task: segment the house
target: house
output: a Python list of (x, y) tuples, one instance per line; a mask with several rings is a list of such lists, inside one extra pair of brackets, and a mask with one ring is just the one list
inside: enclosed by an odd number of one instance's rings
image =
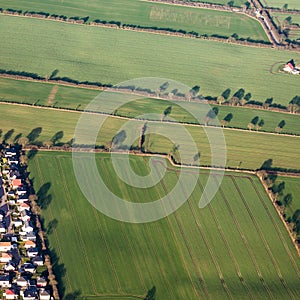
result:
[(0, 251), (2, 252), (6, 252), (10, 250), (11, 250), (12, 246), (11, 242), (0, 242)]
[(33, 264), (37, 266), (41, 266), (44, 265), (44, 261), (42, 257), (41, 256), (37, 256), (33, 258), (31, 259), (33, 260), (31, 260)]
[(17, 157), (15, 156), (10, 156), (12, 157), (8, 157), (8, 163), (9, 165), (13, 164), (17, 164), (15, 165), (19, 164), (19, 161)]
[(24, 271), (27, 272), (34, 274), (33, 273), (35, 272), (36, 268), (37, 267), (30, 263), (25, 263), (23, 266)]
[(0, 233), (6, 233), (6, 226), (2, 223), (0, 223)]
[(33, 232), (25, 233), (27, 232), (20, 232), (20, 237), (22, 241), (28, 241), (26, 240), (36, 241), (36, 234)]
[(30, 206), (26, 203), (24, 202), (20, 204), (19, 207), (19, 211), (21, 212), (25, 210), (29, 211), (30, 210)]
[(5, 157), (9, 157), (16, 156), (17, 154), (17, 152), (15, 148), (13, 147), (5, 149)]
[(16, 283), (18, 286), (22, 287), (26, 287), (28, 286), (28, 282), (27, 279), (26, 279), (22, 276), (21, 276), (17, 278)]
[(33, 230), (33, 228), (28, 221), (25, 221), (22, 227), (22, 230), (27, 233), (34, 231)]
[(16, 194), (15, 190), (11, 190), (7, 192), (7, 196), (14, 197), (16, 196)]
[(300, 72), (300, 71), (296, 66), (293, 59), (291, 59), (291, 60), (287, 62), (284, 66), (283, 70), (286, 72), (290, 73), (294, 75), (298, 75)]
[(0, 287), (11, 287), (11, 285), (10, 280), (8, 275), (1, 275), (0, 278)]
[(11, 261), (12, 259), (12, 255), (8, 253), (4, 252), (2, 252), (0, 258), (0, 262), (3, 263), (7, 263)]
[(23, 222), (28, 221), (30, 221), (31, 217), (29, 211), (25, 210), (24, 209), (21, 213), (21, 219)]
[(32, 258), (38, 255), (38, 249), (36, 248), (29, 248), (27, 251), (27, 256), (30, 258)]
[(12, 185), (13, 189), (15, 189), (22, 186), (22, 183), (21, 179), (13, 179), (12, 181)]
[(20, 294), (23, 298), (25, 300), (33, 300), (38, 299), (38, 292), (36, 288), (30, 288), (32, 287), (28, 288), (24, 291), (21, 291)]
[(28, 198), (27, 193), (22, 193), (24, 194), (20, 195), (19, 196), (17, 199), (17, 204), (21, 204), (27, 202), (28, 200)]
[(50, 293), (44, 289), (41, 289), (39, 295), (39, 299), (42, 300), (50, 300)]
[(9, 262), (5, 264), (7, 265), (4, 266), (4, 270), (9, 272), (14, 271), (15, 271), (16, 268), (15, 267), (12, 263), (13, 262)]
[(12, 223), (15, 227), (19, 227), (23, 225), (23, 221), (21, 219), (17, 218), (12, 218)]
[[(16, 190), (18, 196), (21, 196), (27, 194), (27, 190), (26, 187), (20, 186), (22, 187), (18, 187)], [(28, 197), (27, 200), (24, 201), (28, 201)], [(23, 200), (25, 199), (23, 198), (22, 198)]]
[(3, 297), (4, 295), (5, 299), (10, 300), (17, 299), (18, 297), (18, 295), (13, 291), (15, 290), (10, 289), (6, 289), (4, 293), (3, 292)]
[(33, 248), (36, 247), (36, 243), (30, 240), (27, 240), (25, 243), (24, 248), (25, 246), (25, 249)]
[(37, 279), (37, 283), (36, 281), (37, 287), (46, 287), (47, 285), (47, 280), (45, 278), (41, 277), (40, 277), (38, 278)]

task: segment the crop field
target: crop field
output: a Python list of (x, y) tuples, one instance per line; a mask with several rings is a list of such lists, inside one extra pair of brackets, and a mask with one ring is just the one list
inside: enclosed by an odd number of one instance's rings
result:
[[(300, 168), (300, 162), (298, 152), (300, 145), (300, 138), (298, 137), (258, 133), (254, 132), (231, 130), (225, 129), (224, 134), (226, 142), (227, 152), (227, 166), (235, 168), (237, 167), (253, 169), (259, 168), (266, 159), (273, 159), (273, 166), (293, 169)], [(34, 128), (41, 127), (42, 130), (40, 135), (35, 142), (50, 140), (58, 131), (63, 131), (63, 137), (58, 142), (63, 144), (71, 140), (74, 136), (74, 130), (80, 115), (78, 112), (70, 112), (30, 107), (13, 106), (14, 118), (8, 118), (1, 124), (2, 136), (10, 130), (13, 129), (11, 140), (12, 142), (17, 135), (27, 136)], [(200, 165), (209, 165), (211, 162), (211, 151), (206, 134), (203, 127), (195, 126), (184, 126), (190, 133), (192, 138), (195, 142), (201, 154)], [(106, 119), (99, 133), (97, 140), (97, 145), (104, 145), (112, 140), (113, 137), (120, 131), (122, 127), (128, 120), (111, 117), (106, 117), (99, 115), (98, 120)], [(174, 145), (167, 138), (154, 134), (150, 134), (145, 145), (148, 151), (163, 153), (169, 154)], [(183, 147), (186, 142), (186, 137), (182, 131), (178, 131), (182, 125), (157, 122), (148, 122), (148, 128), (156, 132), (178, 132), (176, 138), (177, 144)], [(4, 119), (6, 115), (11, 115), (12, 106), (7, 104), (1, 104), (0, 118)], [(191, 149), (186, 149), (186, 158), (183, 162), (188, 164), (192, 163), (193, 158), (195, 154)], [(139, 131), (146, 121), (136, 121), (136, 130)], [(207, 128), (208, 132), (221, 129)], [(131, 134), (127, 132), (129, 139)], [(128, 139), (123, 142), (126, 145)]]
[[(0, 85), (1, 89), (0, 96), (1, 100), (54, 107), (77, 109), (83, 110), (101, 91), (50, 84), (41, 83), (0, 78)], [(247, 129), (248, 123), (256, 116), (264, 120), (265, 124), (261, 129), (266, 131), (273, 132), (281, 120), (285, 120), (286, 124), (282, 131), (294, 134), (300, 134), (300, 125), (299, 127), (300, 116), (288, 114), (248, 108), (230, 107), (224, 106), (218, 106), (219, 112), (218, 118), (220, 122), (228, 113), (233, 113), (233, 119), (227, 126)], [(131, 117), (138, 117), (142, 115), (146, 112), (161, 115), (166, 108), (171, 105), (172, 109), (170, 116), (165, 119), (172, 118), (180, 122), (198, 123), (195, 118), (188, 113), (188, 111), (194, 112), (204, 107), (198, 103), (189, 102), (183, 103), (175, 100), (170, 102), (165, 100), (142, 98), (141, 100), (137, 95), (137, 100), (131, 102), (125, 105), (120, 105), (120, 108), (115, 111), (115, 114)], [(102, 112), (110, 112), (111, 110), (103, 107)], [(178, 106), (184, 104), (185, 109)], [(55, 90), (55, 95), (52, 91)]]
[(286, 104), (294, 97), (300, 82), (300, 77), (276, 72), (280, 65), (292, 58), (298, 63), (300, 59), (300, 54), (283, 51), (248, 47), (202, 40), (188, 39), (147, 33), (143, 33), (68, 24), (46, 20), (4, 16), (0, 16), (0, 31), (6, 31), (2, 36), (2, 45), (0, 49), (1, 69), (24, 70), (37, 73), (43, 76), (50, 76), (54, 69), (59, 69), (58, 76), (66, 76), (80, 80), (97, 81), (116, 84), (125, 80), (141, 77), (158, 77), (169, 78), (180, 81), (191, 86), (200, 85), (203, 95), (219, 96), (225, 89), (237, 90), (241, 87), (252, 94), (253, 99), (263, 101), (267, 98), (272, 97), (276, 103)]
[(75, 16), (84, 17), (89, 16), (91, 21), (98, 19), (109, 21), (119, 21), (124, 24), (131, 24), (147, 26), (153, 26), (165, 28), (180, 29), (188, 31), (194, 31), (200, 34), (216, 34), (229, 36), (235, 33), (244, 38), (250, 37), (259, 40), (268, 40), (263, 30), (258, 22), (244, 15), (197, 8), (184, 7), (154, 3), (149, 3), (145, 1), (133, 0), (106, 0), (102, 1), (92, 0), (87, 1), (77, 0), (68, 0), (61, 2), (53, 0), (45, 2), (41, 2), (37, 0), (29, 1), (10, 1), (6, 0), (1, 2), (0, 7), (27, 10), (42, 11), (70, 17)]
[(262, 4), (266, 7), (282, 8), (285, 4), (288, 4), (288, 9), (296, 9), (300, 10), (300, 4), (298, 0), (262, 0)]
[[(279, 299), (296, 298), (300, 292), (299, 287), (300, 262), (295, 249), (285, 229), (257, 178), (247, 175), (232, 173), (226, 173), (218, 193), (208, 206), (203, 209), (198, 209), (198, 202), (208, 175), (203, 171), (199, 176), (196, 187), (188, 201), (173, 214), (156, 222), (141, 224), (124, 223), (108, 218), (91, 206), (81, 193), (73, 173), (71, 155), (59, 153), (51, 153), (39, 152), (29, 163), (30, 176), (34, 182), (35, 189), (45, 196), (49, 201), (43, 204), (42, 214), (53, 257), (59, 257), (54, 266), (57, 274), (61, 290), (65, 295), (76, 294), (79, 299), (139, 299), (153, 286), (157, 288), (156, 299), (199, 299), (203, 298), (220, 299), (230, 298), (239, 299)], [(178, 170), (170, 165), (163, 179), (153, 187), (146, 189), (132, 188), (116, 178), (109, 155), (101, 155), (96, 157), (99, 172), (112, 192), (130, 201), (152, 201), (171, 191), (178, 178)], [(133, 156), (129, 158), (134, 169), (141, 175), (146, 175), (149, 171), (147, 158)], [(191, 177), (196, 176), (193, 170), (185, 169)], [(117, 159), (122, 165), (123, 155)], [(80, 159), (84, 160), (84, 154)]]
[(275, 17), (275, 21), (278, 20), (280, 25), (286, 18), (291, 17), (291, 23), (294, 24), (299, 24), (300, 26), (300, 13), (299, 15), (297, 14), (288, 14), (272, 12), (272, 17)]

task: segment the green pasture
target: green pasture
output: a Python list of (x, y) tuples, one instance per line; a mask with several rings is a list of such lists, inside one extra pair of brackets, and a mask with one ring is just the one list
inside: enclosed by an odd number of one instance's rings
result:
[(61, 2), (56, 0), (52, 0), (45, 2), (41, 2), (37, 0), (29, 1), (1, 1), (1, 7), (6, 8), (22, 9), (23, 11), (30, 10), (47, 12), (52, 14), (65, 15), (69, 17), (76, 16), (84, 17), (89, 16), (91, 21), (97, 19), (109, 21), (119, 21), (124, 24), (132, 24), (146, 26), (154, 26), (164, 28), (180, 29), (188, 31), (194, 31), (200, 34), (216, 34), (229, 36), (236, 32), (240, 37), (269, 41), (262, 28), (258, 22), (244, 15), (232, 13), (211, 10), (154, 3), (149, 3), (145, 1), (133, 0), (104, 0), (100, 1), (94, 0), (85, 1), (79, 0), (68, 0)]
[(300, 187), (300, 178), (278, 176), (275, 182), (277, 184), (278, 184), (283, 181), (285, 182), (285, 188), (283, 192), (283, 195), (279, 196), (279, 199), (282, 201), (285, 195), (290, 193), (293, 197), (291, 204), (287, 207), (285, 211), (287, 219), (290, 215), (291, 217), (295, 211), (295, 210), (300, 209), (300, 199), (299, 195)]
[[(273, 158), (273, 166), (287, 168), (300, 169), (300, 162), (298, 152), (300, 145), (300, 138), (273, 134), (264, 134), (262, 133), (224, 129), (223, 133), (225, 137), (227, 150), (227, 166), (235, 168), (237, 167), (246, 168), (259, 168), (265, 160)], [(69, 141), (74, 137), (74, 130), (81, 113), (38, 108), (15, 106), (1, 103), (0, 118), (6, 122), (1, 122), (2, 138), (10, 129), (14, 130), (8, 141), (13, 142), (17, 135), (26, 136), (34, 129), (38, 127), (42, 128), (41, 134), (34, 142), (49, 140), (59, 131), (63, 131), (63, 137), (58, 142), (60, 145)], [(177, 124), (171, 124), (163, 122), (148, 122), (148, 130), (154, 130), (149, 136), (146, 130), (147, 140), (144, 144), (147, 151), (161, 152), (167, 154), (171, 153), (175, 143), (185, 151), (185, 156), (183, 162), (188, 164), (193, 163), (193, 158), (195, 154), (189, 146), (186, 134), (181, 130), (183, 125)], [(127, 131), (127, 140), (124, 141), (123, 145), (127, 145), (128, 138), (134, 134), (138, 138), (140, 130), (146, 121), (133, 121), (129, 122), (126, 120), (110, 117), (98, 115), (91, 115), (91, 122), (97, 121), (105, 121), (98, 135), (97, 142), (98, 145), (104, 145), (111, 141), (113, 137), (119, 132), (126, 123), (133, 125), (134, 131)], [(200, 165), (209, 165), (211, 162), (211, 151), (205, 131), (213, 133), (220, 132), (221, 129), (207, 128), (196, 126), (184, 126), (190, 134), (192, 140), (194, 140), (201, 154)], [(171, 142), (168, 138), (173, 136), (176, 132), (175, 142)], [(220, 147), (220, 143), (216, 141), (212, 144), (216, 147)], [(163, 132), (165, 136), (157, 135)], [(89, 139), (89, 133), (85, 136)], [(138, 145), (136, 141), (133, 145)]]
[(300, 4), (298, 0), (262, 0), (262, 4), (266, 7), (283, 8), (284, 5), (287, 4), (288, 4), (288, 9), (296, 9), (300, 10)]
[[(39, 152), (29, 163), (30, 176), (33, 181), (36, 191), (43, 195), (39, 203), (43, 206), (42, 215), (50, 244), (54, 265), (61, 293), (66, 297), (76, 294), (78, 299), (128, 299), (138, 299), (146, 296), (146, 292), (153, 286), (157, 287), (156, 299), (200, 299), (204, 298), (219, 299), (231, 298), (238, 299), (295, 298), (299, 291), (299, 258), (285, 229), (256, 177), (234, 173), (226, 173), (220, 188), (213, 200), (204, 209), (199, 209), (198, 203), (209, 174), (202, 171), (188, 201), (170, 216), (155, 222), (143, 224), (123, 223), (107, 217), (92, 207), (82, 194), (77, 184), (72, 168), (71, 154)], [(96, 155), (96, 161), (100, 175), (106, 179), (105, 184), (114, 193), (126, 200), (139, 202), (145, 199), (152, 201), (171, 191), (178, 178), (178, 170), (168, 165), (168, 170), (162, 180), (149, 190), (130, 187), (116, 178), (109, 154)], [(141, 174), (147, 174), (149, 159), (138, 156), (130, 156), (129, 160)], [(187, 176), (196, 176), (192, 169), (186, 169)], [(124, 156), (120, 155), (117, 161), (121, 164)], [(81, 172), (90, 172), (83, 168)], [(184, 185), (183, 190), (190, 188)], [(84, 162), (84, 154), (80, 159)]]
[(153, 77), (168, 78), (179, 81), (191, 86), (200, 85), (202, 94), (216, 96), (220, 95), (225, 89), (229, 88), (233, 91), (243, 88), (252, 94), (252, 99), (264, 101), (266, 98), (273, 97), (276, 103), (287, 104), (298, 92), (300, 77), (276, 72), (281, 65), (293, 57), (297, 64), (300, 59), (300, 54), (277, 50), (248, 47), (202, 40), (189, 39), (146, 33), (124, 31), (113, 29), (69, 24), (44, 20), (5, 16), (0, 16), (0, 30), (2, 34), (2, 45), (0, 49), (1, 69), (24, 70), (37, 73), (43, 76), (50, 76), (55, 69), (59, 70), (58, 76), (66, 76), (83, 81), (97, 81), (116, 84), (125, 80), (143, 77)]
[[(0, 78), (0, 99), (2, 100), (15, 102), (75, 109), (83, 110), (101, 91), (92, 90), (58, 85), (41, 83)], [(201, 110), (206, 114), (208, 106), (204, 106), (200, 103), (171, 101), (143, 98), (136, 96), (136, 100), (124, 105), (120, 104), (120, 108), (113, 111), (118, 115), (132, 117), (142, 117), (146, 113), (152, 113), (159, 116), (151, 118), (158, 120), (168, 106), (172, 106), (171, 114), (164, 119), (169, 120), (174, 119), (179, 122), (199, 123), (189, 112), (195, 112)], [(266, 110), (236, 107), (224, 106), (218, 106), (219, 112), (218, 117), (219, 123), (229, 113), (233, 113), (233, 119), (227, 126), (247, 129), (247, 125), (254, 117), (258, 116), (260, 120), (263, 119), (265, 123), (261, 130), (273, 132), (281, 120), (287, 122), (282, 131), (296, 134), (300, 134), (299, 120), (299, 116), (290, 114), (273, 112)], [(57, 88), (57, 90), (50, 103), (51, 92)], [(101, 112), (111, 112), (107, 107), (105, 109), (101, 107)], [(199, 122), (204, 122), (202, 117)], [(181, 104), (185, 108), (180, 108)]]

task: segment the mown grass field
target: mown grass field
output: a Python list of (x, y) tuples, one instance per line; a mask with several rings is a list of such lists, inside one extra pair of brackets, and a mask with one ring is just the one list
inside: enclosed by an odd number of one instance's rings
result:
[(272, 96), (277, 103), (286, 104), (297, 94), (300, 78), (286, 74), (281, 74), (277, 72), (279, 66), (293, 57), (297, 64), (300, 60), (300, 54), (276, 50), (247, 47), (210, 41), (180, 38), (147, 33), (143, 33), (68, 24), (44, 20), (5, 16), (0, 16), (0, 29), (2, 33), (2, 45), (0, 49), (1, 69), (24, 70), (37, 73), (43, 76), (50, 76), (54, 69), (59, 69), (58, 76), (66, 76), (80, 80), (97, 81), (116, 84), (126, 80), (141, 77), (156, 77), (169, 78), (180, 81), (191, 86), (200, 85), (203, 95), (219, 96), (227, 87), (233, 91), (242, 88), (251, 93), (253, 99), (262, 101)]
[(262, 4), (265, 6), (270, 7), (281, 8), (286, 4), (288, 4), (288, 9), (300, 9), (300, 4), (298, 0), (287, 0), (289, 1), (283, 0), (262, 0)]
[(76, 16), (84, 17), (89, 16), (91, 21), (98, 19), (109, 21), (119, 21), (124, 24), (131, 24), (147, 26), (153, 26), (165, 28), (180, 29), (188, 31), (194, 31), (200, 34), (216, 34), (228, 36), (237, 33), (241, 37), (268, 41), (267, 37), (258, 22), (244, 15), (211, 10), (153, 3), (149, 3), (145, 1), (133, 0), (106, 0), (102, 1), (92, 0), (87, 1), (77, 0), (67, 0), (63, 2), (52, 0), (45, 2), (41, 2), (37, 0), (29, 1), (6, 1), (1, 1), (1, 7), (6, 8), (12, 8), (25, 10), (43, 11), (45, 12), (65, 15), (69, 17)]
[[(260, 167), (265, 160), (273, 158), (273, 166), (287, 168), (300, 169), (300, 162), (298, 152), (300, 145), (300, 138), (288, 136), (225, 129), (223, 132), (225, 137), (227, 150), (227, 166), (235, 168), (237, 167), (255, 169)], [(41, 127), (42, 131), (37, 140), (41, 142), (50, 139), (59, 131), (63, 131), (63, 138), (57, 142), (64, 144), (74, 138), (74, 132), (80, 113), (37, 108), (31, 107), (24, 107), (1, 104), (0, 118), (7, 120), (1, 124), (2, 138), (8, 130), (15, 129), (10, 141), (12, 142), (17, 135), (27, 136), (34, 128)], [(195, 153), (186, 145), (187, 141), (187, 136), (180, 130), (182, 125), (157, 122), (154, 123), (148, 122), (148, 130), (152, 129), (156, 132), (168, 132), (173, 133), (178, 132), (175, 143), (179, 145), (185, 149), (186, 157), (183, 162), (188, 164), (192, 163)], [(208, 139), (203, 127), (195, 126), (185, 126), (198, 147), (201, 154), (200, 165), (211, 165), (211, 150), (209, 144)], [(96, 119), (100, 121), (106, 118), (106, 120), (98, 135), (97, 141), (97, 145), (104, 145), (111, 141), (114, 136), (121, 130), (123, 125), (129, 121), (110, 117), (107, 118), (99, 115)], [(147, 137), (147, 141), (145, 145), (148, 151), (162, 152), (167, 154), (170, 153), (174, 145), (168, 138), (156, 134), (152, 134)], [(131, 132), (137, 136), (141, 127), (144, 125), (145, 121), (133, 121), (135, 132)], [(124, 142), (125, 146), (131, 133), (127, 131), (127, 138)], [(221, 129), (206, 128), (207, 132)], [(216, 141), (215, 143), (216, 148), (220, 146)], [(9, 118), (6, 117), (13, 114), (13, 117)]]
[[(208, 175), (202, 171), (194, 191), (186, 203), (172, 215), (159, 221), (145, 224), (136, 224), (124, 223), (111, 219), (94, 209), (82, 195), (73, 173), (71, 156), (65, 153), (48, 153), (40, 152), (29, 163), (30, 176), (37, 191), (42, 187), (43, 193), (50, 202), (42, 212), (45, 228), (52, 231), (48, 234), (51, 250), (58, 259), (54, 267), (60, 282), (60, 287), (65, 296), (76, 293), (79, 299), (115, 299), (119, 295), (122, 300), (127, 295), (132, 295), (131, 300), (145, 295), (154, 284), (157, 288), (156, 299), (199, 299), (203, 298), (220, 299), (230, 298), (239, 299), (289, 299), (296, 298), (300, 291), (299, 287), (300, 261), (295, 249), (285, 229), (256, 177), (234, 173), (226, 173), (222, 185), (213, 201), (203, 209), (198, 209), (198, 202)], [(100, 174), (106, 179), (106, 184), (117, 194), (128, 200), (138, 202), (146, 198), (152, 201), (159, 198), (172, 189), (178, 178), (177, 170), (171, 166), (161, 181), (151, 189), (151, 193), (144, 189), (130, 187), (115, 178), (111, 161), (108, 155), (97, 155), (96, 160)], [(133, 156), (129, 158), (135, 170), (139, 170), (139, 174), (148, 174), (147, 158)], [(195, 176), (192, 170), (186, 170), (190, 176)]]
[[(54, 107), (77, 109), (83, 110), (94, 98), (100, 94), (100, 91), (57, 85), (15, 80), (4, 78), (0, 78), (0, 100)], [(256, 116), (265, 121), (265, 125), (262, 128), (262, 130), (273, 132), (281, 120), (285, 120), (286, 124), (282, 131), (295, 134), (300, 134), (299, 120), (300, 116), (283, 113), (277, 113), (266, 110), (252, 109), (248, 108), (228, 107), (229, 106), (218, 106), (219, 112), (218, 118), (220, 122), (227, 114), (232, 113), (233, 117), (232, 121), (227, 126), (247, 129), (248, 123)], [(170, 116), (165, 119), (173, 118), (179, 122), (199, 122), (182, 108), (178, 106), (183, 104), (182, 102), (143, 98), (139, 100), (137, 96), (137, 100), (125, 105), (121, 105), (114, 113), (122, 116), (135, 117), (141, 116), (146, 112), (161, 115), (166, 108), (171, 105), (172, 109)], [(200, 110), (203, 106), (198, 103), (184, 103), (185, 110), (193, 112)], [(110, 112), (109, 109), (103, 107), (101, 112)], [(53, 96), (53, 90), (57, 88), (57, 90)]]

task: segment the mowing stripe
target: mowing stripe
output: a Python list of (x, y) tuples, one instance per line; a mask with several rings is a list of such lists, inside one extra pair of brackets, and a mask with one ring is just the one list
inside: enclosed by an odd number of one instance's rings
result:
[[(189, 206), (190, 210), (192, 214), (199, 233), (201, 234), (202, 239), (204, 242), (209, 252), (214, 264), (218, 274), (221, 283), (229, 299), (233, 299), (233, 298), (229, 289), (228, 288), (223, 276), (221, 269), (216, 258), (207, 238), (205, 234), (202, 226), (198, 220), (194, 209), (189, 199), (187, 202)], [(182, 186), (182, 189), (187, 198), (188, 199), (186, 191), (184, 186)], [(177, 219), (177, 212), (174, 213)], [(177, 177), (178, 179), (178, 173), (176, 173)], [(179, 217), (178, 215), (178, 219), (180, 219)], [(180, 226), (182, 227), (181, 223)]]
[[(120, 231), (123, 236), (124, 240), (126, 240), (128, 245), (129, 245), (130, 251), (132, 258), (134, 258), (134, 256), (133, 246), (131, 241), (128, 236), (127, 232), (125, 231), (126, 229), (124, 225), (124, 222), (121, 222), (121, 227), (122, 225), (123, 230)], [(133, 262), (138, 275), (140, 281), (142, 286), (143, 286), (144, 290), (147, 290), (147, 288), (144, 280), (140, 269), (135, 260), (136, 259), (133, 259)], [(100, 170), (104, 173), (107, 178), (109, 178), (109, 174), (108, 173), (107, 168), (103, 168)], [(95, 208), (94, 210), (96, 210)], [(107, 243), (106, 244), (107, 246)], [(120, 282), (119, 283), (120, 285)]]
[(108, 260), (112, 270), (117, 287), (118, 290), (121, 295), (123, 292), (121, 286), (120, 281), (117, 274), (115, 265), (114, 265), (110, 254), (109, 247), (106, 240), (102, 230), (102, 227), (99, 218), (98, 210), (95, 210), (97, 209), (93, 207), (93, 210), (97, 225), (97, 228), (101, 238), (104, 244), (106, 253), (105, 258), (106, 256)]
[(254, 225), (259, 236), (263, 243), (264, 247), (268, 253), (272, 261), (273, 265), (280, 280), (280, 281), (289, 294), (292, 299), (296, 299), (295, 298), (293, 293), (287, 285), (282, 275), (279, 267), (268, 244), (256, 221), (256, 220), (251, 211), (244, 196), (237, 183), (236, 182), (235, 177), (234, 175), (230, 175), (235, 187), (238, 192), (247, 211)]
[[(176, 215), (175, 217), (176, 223), (185, 243), (185, 246), (188, 252), (192, 262), (193, 267), (194, 266), (196, 274), (199, 280), (200, 285), (205, 295), (206, 299), (211, 299), (211, 298), (207, 289), (204, 278), (198, 263), (197, 262), (192, 252), (187, 238), (185, 234), (182, 230), (182, 226), (180, 227), (177, 220), (176, 219)], [(173, 236), (174, 241), (177, 246), (177, 249), (180, 249), (180, 252), (182, 260), (184, 264), (185, 269), (188, 275), (194, 291), (197, 297), (197, 299), (201, 299), (200, 295), (199, 294), (197, 286), (196, 288), (195, 286), (188, 267), (188, 264), (182, 251), (181, 244), (178, 239), (170, 219), (171, 218), (167, 217), (168, 224), (170, 231)], [(164, 184), (161, 179), (159, 184), (162, 186), (164, 191), (165, 191), (164, 195), (168, 195), (166, 196), (169, 197)], [(155, 168), (157, 167), (154, 164)], [(171, 170), (174, 171), (174, 169)]]
[[(217, 218), (212, 206), (210, 202), (208, 205), (208, 207), (209, 209), (220, 234), (225, 245), (233, 263), (241, 283), (249, 296), (250, 299), (254, 299), (249, 288), (246, 283), (242, 275), (237, 261), (236, 260), (228, 241)], [(199, 179), (198, 181), (198, 185), (201, 189), (203, 193), (204, 189), (204, 188)], [(204, 193), (204, 197), (206, 197), (205, 195)]]
[[(241, 237), (253, 264), (255, 268), (260, 281), (267, 292), (269, 296), (270, 299), (274, 299), (270, 289), (269, 288), (262, 275), (261, 271), (252, 251), (247, 239), (241, 228), (241, 227), (238, 221), (235, 216), (235, 215), (223, 190), (220, 186), (219, 191), (225, 203), (232, 218)], [(215, 181), (217, 182), (216, 176), (214, 176)]]

